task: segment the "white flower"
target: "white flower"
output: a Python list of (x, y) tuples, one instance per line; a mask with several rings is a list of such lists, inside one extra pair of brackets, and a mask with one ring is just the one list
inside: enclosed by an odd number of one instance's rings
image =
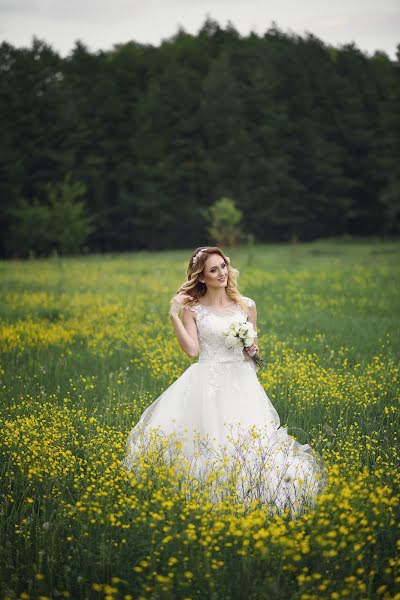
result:
[(230, 348), (239, 348), (243, 347), (243, 344), (240, 338), (237, 337), (231, 333), (230, 332), (226, 338), (226, 345)]
[(244, 339), (244, 345), (247, 347), (251, 345), (254, 341), (254, 335), (246, 335)]
[(251, 322), (247, 322), (246, 324), (248, 333), (254, 336), (255, 336), (255, 330), (254, 326)]
[(250, 346), (254, 342), (255, 334), (255, 330), (253, 324), (250, 322), (233, 322), (228, 329), (223, 332), (226, 337), (226, 345), (230, 348), (238, 348)]

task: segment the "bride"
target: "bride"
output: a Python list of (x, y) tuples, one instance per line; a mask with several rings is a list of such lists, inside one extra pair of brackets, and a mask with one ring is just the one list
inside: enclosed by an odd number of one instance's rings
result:
[[(169, 314), (179, 344), (189, 358), (199, 358), (143, 412), (138, 422), (128, 435), (127, 450), (123, 463), (128, 470), (132, 470), (155, 432), (167, 439), (178, 439), (180, 455), (196, 480), (209, 486), (212, 476), (222, 466), (222, 482), (228, 481), (227, 473), (234, 473), (234, 485), (236, 497), (243, 502), (259, 500), (279, 512), (288, 509), (292, 516), (300, 512), (308, 503), (311, 507), (326, 484), (326, 474), (322, 458), (307, 444), (301, 445), (280, 424), (280, 418), (257, 377), (257, 367), (253, 357), (259, 350), (255, 341), (248, 347), (227, 347), (225, 330), (233, 323), (251, 322), (256, 330), (257, 310), (253, 300), (240, 294), (237, 285), (238, 270), (231, 266), (229, 257), (218, 247), (199, 247), (191, 254), (187, 270), (187, 279), (172, 299)], [(221, 499), (214, 489), (211, 494), (213, 499)], [(169, 447), (164, 456), (171, 457), (173, 453)]]

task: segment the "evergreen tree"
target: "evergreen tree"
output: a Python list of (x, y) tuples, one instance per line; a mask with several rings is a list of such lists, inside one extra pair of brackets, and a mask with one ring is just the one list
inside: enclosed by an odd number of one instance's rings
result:
[(44, 42), (34, 38), (30, 48), (16, 48), (6, 43), (0, 44), (0, 252), (4, 257), (18, 250), (9, 243), (16, 205), (25, 207), (28, 221), (35, 214), (45, 215), (43, 192), (47, 185), (56, 185), (67, 174), (86, 187), (85, 201), (94, 227), (87, 242), (91, 250), (101, 251), (198, 245), (208, 236), (205, 213), (216, 197), (233, 197), (243, 214), (243, 227), (260, 241), (303, 239), (342, 234), (398, 234), (400, 229), (400, 68), (381, 51), (368, 58), (352, 43), (339, 48), (328, 46), (310, 33), (303, 37), (284, 33), (274, 24), (262, 35), (241, 36), (230, 23), (224, 28), (208, 17), (196, 36), (180, 30), (157, 47), (132, 42), (118, 45), (108, 52), (91, 52), (79, 41), (68, 57), (62, 58)]

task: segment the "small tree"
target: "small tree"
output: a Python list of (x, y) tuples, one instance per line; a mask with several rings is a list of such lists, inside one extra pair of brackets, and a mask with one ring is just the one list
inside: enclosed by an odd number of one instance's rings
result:
[(20, 256), (26, 256), (30, 254), (46, 255), (54, 251), (64, 254), (78, 253), (92, 231), (93, 231), (92, 220), (86, 213), (86, 205), (81, 199), (87, 190), (81, 182), (71, 182), (67, 175), (63, 181), (46, 185), (44, 189), (46, 198), (43, 202), (36, 198), (30, 203), (23, 199), (13, 211), (13, 224), (11, 228), (9, 244), (14, 253)]
[(36, 197), (31, 203), (24, 199), (20, 200), (14, 210), (10, 211), (12, 220), (7, 244), (12, 252), (17, 256), (40, 255), (47, 255), (51, 246), (51, 225), (50, 210), (48, 205), (40, 202)]
[(86, 205), (81, 198), (86, 194), (86, 186), (80, 182), (70, 182), (68, 175), (63, 181), (55, 184), (47, 184), (46, 189), (51, 212), (52, 235), (56, 249), (62, 254), (71, 254), (79, 252), (89, 235), (94, 229), (91, 218), (86, 214)]
[(216, 245), (227, 246), (233, 246), (239, 243), (241, 236), (241, 231), (239, 225), (242, 219), (243, 214), (241, 210), (236, 207), (234, 202), (231, 198), (223, 197), (210, 206), (206, 214), (209, 223), (208, 232), (211, 239)]

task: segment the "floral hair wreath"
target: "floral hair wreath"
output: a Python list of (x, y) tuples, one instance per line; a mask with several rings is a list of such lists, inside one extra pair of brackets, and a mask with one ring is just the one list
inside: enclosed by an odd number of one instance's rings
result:
[[(194, 267), (196, 264), (201, 255), (204, 251), (204, 249), (200, 249), (193, 258), (192, 261), (192, 266)], [(228, 262), (228, 264), (230, 263), (230, 259), (227, 255), (226, 257), (226, 261)]]
[(192, 261), (192, 265), (195, 266), (198, 260), (203, 252), (203, 250), (199, 250), (193, 258)]

